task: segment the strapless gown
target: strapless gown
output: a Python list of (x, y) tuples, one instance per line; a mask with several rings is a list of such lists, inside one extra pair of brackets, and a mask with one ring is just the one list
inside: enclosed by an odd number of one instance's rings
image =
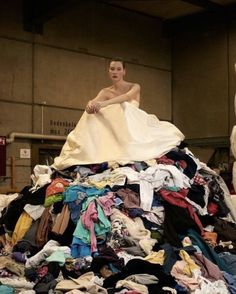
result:
[(113, 104), (101, 109), (97, 114), (87, 114), (85, 111), (74, 130), (70, 132), (59, 156), (55, 158), (54, 163), (52, 167), (58, 170), (62, 170), (74, 165), (82, 165), (114, 161), (123, 164), (134, 161), (143, 161), (160, 157), (178, 145), (185, 138), (179, 129), (169, 122), (159, 120), (155, 115), (149, 114), (137, 107), (135, 101), (131, 102), (124, 102), (121, 104)]

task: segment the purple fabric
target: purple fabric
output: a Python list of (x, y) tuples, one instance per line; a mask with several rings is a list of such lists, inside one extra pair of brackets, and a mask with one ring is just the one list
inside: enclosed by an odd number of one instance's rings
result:
[(20, 252), (13, 252), (12, 254), (12, 258), (21, 263), (25, 263), (26, 261), (26, 259), (25, 254), (24, 254)]

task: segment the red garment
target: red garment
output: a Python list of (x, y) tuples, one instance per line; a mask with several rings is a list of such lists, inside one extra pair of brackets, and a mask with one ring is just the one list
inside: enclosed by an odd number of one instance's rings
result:
[(46, 191), (46, 197), (57, 194), (60, 194), (64, 192), (65, 188), (65, 187), (69, 186), (69, 185), (68, 181), (65, 180), (61, 178), (56, 178), (56, 180), (55, 178), (47, 188)]
[(218, 205), (216, 203), (210, 202), (209, 202), (207, 207), (208, 213), (212, 215), (216, 215), (218, 211)]
[(186, 161), (182, 160), (179, 160), (178, 163), (179, 165), (183, 170), (187, 168), (187, 164)]
[(201, 231), (201, 235), (204, 235), (204, 230), (200, 220), (197, 215), (192, 205), (185, 199), (188, 193), (188, 189), (181, 189), (180, 191), (176, 192), (168, 190), (162, 189), (158, 191), (159, 192), (162, 198), (169, 203), (183, 208), (187, 208), (191, 217), (195, 222), (197, 224)]

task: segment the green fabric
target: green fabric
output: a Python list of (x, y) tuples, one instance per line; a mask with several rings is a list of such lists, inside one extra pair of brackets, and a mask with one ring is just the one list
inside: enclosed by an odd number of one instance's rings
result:
[(50, 196), (45, 198), (44, 207), (48, 207), (55, 203), (63, 200), (64, 199), (62, 194), (54, 194), (56, 195), (52, 195)]
[(59, 249), (58, 250), (54, 252), (48, 257), (46, 259), (47, 262), (58, 262), (60, 266), (63, 266), (65, 263), (65, 259), (68, 258), (68, 255), (65, 255), (64, 251), (63, 251)]
[(164, 189), (167, 190), (177, 192), (181, 190), (181, 188), (173, 186), (164, 186)]

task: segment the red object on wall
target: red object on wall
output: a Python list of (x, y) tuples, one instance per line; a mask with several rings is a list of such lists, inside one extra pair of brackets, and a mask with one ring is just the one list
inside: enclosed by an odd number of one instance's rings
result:
[(6, 176), (6, 137), (0, 136), (0, 176)]

